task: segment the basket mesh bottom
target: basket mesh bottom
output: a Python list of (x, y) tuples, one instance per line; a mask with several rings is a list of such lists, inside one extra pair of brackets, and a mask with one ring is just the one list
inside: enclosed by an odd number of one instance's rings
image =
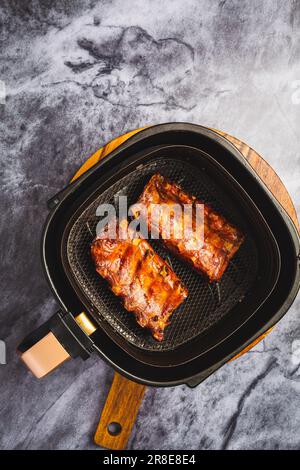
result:
[[(214, 325), (240, 301), (251, 287), (257, 272), (257, 253), (254, 241), (248, 234), (245, 221), (233, 203), (205, 172), (193, 166), (189, 163), (174, 159), (160, 159), (138, 167), (128, 175), (124, 177), (94, 199), (92, 203), (84, 209), (71, 228), (67, 241), (67, 257), (70, 269), (78, 285), (97, 314), (99, 321), (104, 319), (121, 335), (136, 346), (151, 351), (163, 351), (173, 349), (185, 343)], [(95, 215), (98, 205), (104, 203), (116, 203), (119, 195), (127, 195), (129, 204), (135, 203), (149, 179), (157, 171), (179, 184), (190, 193), (209, 204), (247, 234), (246, 240), (231, 262), (227, 270), (218, 284), (210, 284), (192, 269), (169, 253), (159, 241), (149, 241), (157, 253), (166, 260), (188, 288), (189, 294), (185, 302), (174, 312), (170, 324), (166, 330), (164, 342), (159, 343), (153, 339), (149, 331), (141, 328), (136, 322), (133, 314), (126, 311), (122, 305), (121, 300), (112, 293), (107, 284), (96, 272), (90, 254), (90, 245), (95, 235), (99, 218)]]

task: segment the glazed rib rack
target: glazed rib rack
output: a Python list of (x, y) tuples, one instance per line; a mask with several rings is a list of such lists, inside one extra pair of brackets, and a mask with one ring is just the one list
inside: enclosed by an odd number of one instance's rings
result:
[[(96, 237), (91, 246), (91, 254), (95, 264), (96, 272), (109, 282), (113, 293), (123, 299), (124, 308), (135, 315), (136, 320), (141, 327), (149, 329), (156, 340), (163, 341), (165, 329), (168, 325), (173, 312), (186, 298), (189, 292), (165, 261), (156, 253), (144, 238), (135, 238), (136, 231), (130, 229), (127, 219), (120, 220), (113, 218)], [(115, 233), (109, 235), (109, 224), (116, 225)], [(121, 236), (123, 229), (125, 237)]]
[[(139, 216), (147, 221), (149, 232), (153, 231), (159, 234), (165, 246), (171, 250), (176, 256), (190, 264), (196, 270), (206, 276), (209, 281), (219, 281), (226, 270), (230, 261), (238, 250), (244, 240), (244, 236), (239, 229), (228, 222), (224, 217), (213, 210), (208, 204), (196, 199), (193, 195), (186, 193), (180, 186), (157, 173), (151, 177), (139, 199), (138, 204), (144, 208)], [(153, 211), (154, 205), (159, 207), (159, 214), (156, 218)], [(197, 223), (197, 207), (202, 209), (200, 219)], [(184, 206), (189, 206), (192, 210), (188, 213), (184, 213)], [(164, 230), (167, 225), (172, 225), (172, 230)], [(175, 205), (179, 207), (180, 212), (176, 213)]]

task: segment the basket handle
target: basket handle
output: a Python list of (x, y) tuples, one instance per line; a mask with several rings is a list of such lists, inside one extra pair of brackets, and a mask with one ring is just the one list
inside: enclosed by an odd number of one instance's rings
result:
[(104, 407), (101, 416), (94, 438), (94, 442), (99, 446), (114, 450), (122, 450), (126, 448), (134, 424), (147, 386), (139, 384), (127, 379), (116, 372)]
[(63, 313), (60, 311), (55, 314), (47, 321), (27, 336), (18, 347), (17, 349), (21, 359), (31, 371), (35, 377), (41, 378), (49, 374), (67, 360), (73, 357), (81, 356), (84, 360), (88, 358), (92, 349), (92, 341), (89, 337), (96, 329), (85, 314), (81, 313), (75, 319), (69, 312)]

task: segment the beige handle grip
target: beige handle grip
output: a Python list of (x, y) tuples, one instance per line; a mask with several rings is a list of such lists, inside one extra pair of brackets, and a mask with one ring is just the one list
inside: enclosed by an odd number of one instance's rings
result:
[(138, 384), (125, 378), (117, 373), (115, 373), (112, 385), (102, 412), (100, 420), (94, 439), (95, 443), (100, 446), (114, 450), (122, 450), (126, 448), (134, 423), (146, 389), (144, 385)]
[[(71, 357), (70, 355), (51, 331), (46, 333), (43, 331), (38, 340), (25, 351), (20, 352), (20, 358), (31, 371), (35, 377), (42, 378), (54, 370)], [(75, 317), (76, 322), (87, 335), (90, 335), (97, 329), (92, 322), (84, 312), (83, 312)]]
[(56, 338), (52, 332), (50, 332), (26, 351), (20, 354), (21, 359), (31, 371), (35, 377), (42, 378), (51, 372), (68, 359), (71, 357)]

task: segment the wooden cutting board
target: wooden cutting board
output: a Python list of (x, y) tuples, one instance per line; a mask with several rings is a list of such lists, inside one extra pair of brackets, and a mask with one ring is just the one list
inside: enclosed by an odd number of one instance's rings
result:
[[(96, 444), (102, 447), (117, 450), (121, 450), (126, 448), (137, 414), (145, 392), (146, 387), (131, 381), (115, 373), (111, 388), (101, 415), (100, 421), (94, 439)], [(279, 177), (272, 168), (261, 156), (245, 143), (234, 137), (224, 132), (215, 129), (213, 130), (223, 136), (237, 147), (259, 176), (290, 216), (299, 231), (299, 225), (295, 209), (289, 193), (282, 182)], [(129, 138), (143, 129), (138, 129), (119, 137), (110, 142), (93, 154), (82, 166), (73, 177), (72, 181), (78, 177), (94, 165), (102, 158), (111, 152)], [(248, 351), (265, 337), (272, 330), (270, 329), (263, 335), (258, 338), (240, 353), (231, 360), (233, 360), (242, 355)]]

